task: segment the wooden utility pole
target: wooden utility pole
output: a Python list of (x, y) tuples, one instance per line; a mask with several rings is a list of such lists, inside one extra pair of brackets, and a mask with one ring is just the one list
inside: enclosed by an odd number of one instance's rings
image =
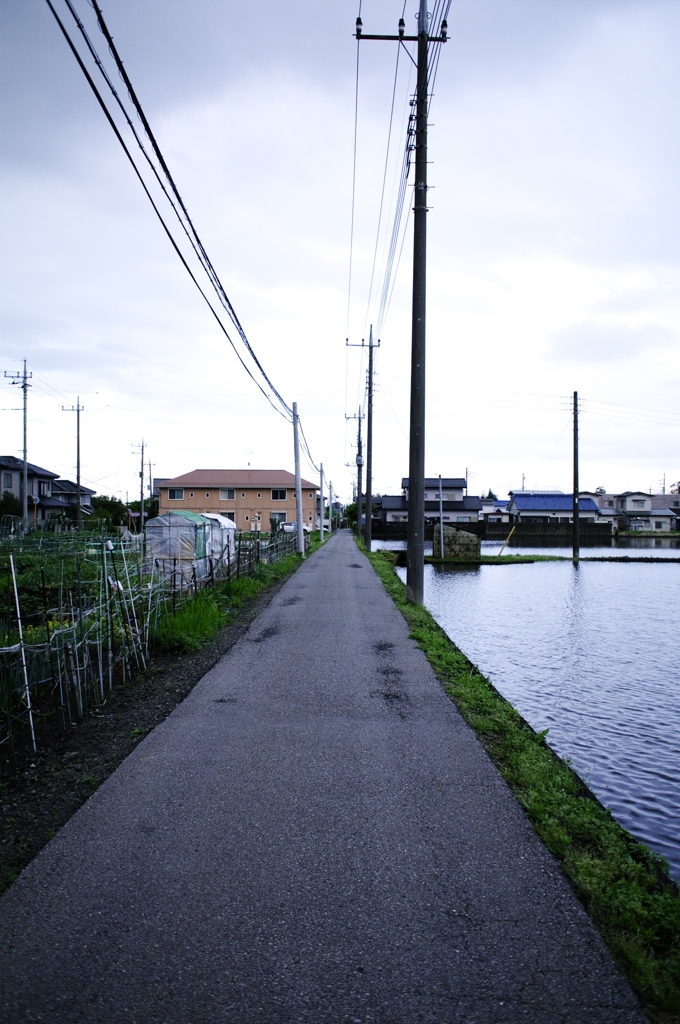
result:
[(426, 340), (425, 323), (426, 301), (426, 226), (427, 204), (427, 110), (428, 42), (447, 42), (447, 25), (445, 19), (441, 25), (441, 35), (429, 37), (428, 30), (427, 0), (420, 0), (417, 36), (405, 36), (405, 22), (400, 18), (398, 36), (364, 35), (361, 19), (357, 18), (356, 39), (390, 39), (400, 41), (417, 41), (416, 146), (414, 200), (414, 242), (410, 419), (407, 564), (407, 597), (413, 603), (422, 605), (424, 584), (424, 483), (425, 461), (425, 362)]
[(573, 509), (572, 513), (573, 525), (573, 558), (574, 562), (578, 562), (580, 555), (580, 531), (579, 508), (579, 462), (578, 439), (578, 393), (574, 390), (573, 397)]
[(76, 481), (76, 526), (77, 530), (82, 530), (82, 513), (81, 490), (81, 477), (80, 414), (85, 409), (79, 405), (79, 395), (75, 406), (68, 407), (62, 406), (62, 411), (76, 412), (76, 419), (77, 431), (76, 429), (77, 440)]

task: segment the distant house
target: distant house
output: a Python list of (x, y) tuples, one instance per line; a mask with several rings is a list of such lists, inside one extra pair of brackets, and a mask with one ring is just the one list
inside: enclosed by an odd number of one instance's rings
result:
[(508, 511), (509, 500), (505, 499), (489, 498), (481, 497), (481, 507), (479, 514), (480, 521), (491, 523), (506, 523), (510, 522), (510, 515)]
[[(511, 491), (507, 510), (512, 522), (541, 524), (554, 523), (568, 524), (573, 522), (573, 495), (557, 491)], [(579, 521), (588, 524), (601, 524), (604, 528), (612, 521), (600, 516), (598, 506), (592, 498), (579, 496)]]
[[(58, 474), (27, 462), (27, 502), (29, 519), (40, 523), (46, 521), (53, 512), (64, 511), (64, 503), (52, 495), (53, 482), (58, 479)], [(8, 492), (23, 503), (23, 460), (13, 456), (1, 456), (0, 460), (1, 488), (2, 493)]]
[[(158, 481), (159, 501), (159, 515), (169, 511), (186, 510), (198, 513), (217, 513), (233, 521), (239, 531), (269, 531), (272, 518), (282, 522), (296, 522), (295, 478), (292, 473), (282, 470), (234, 470), (200, 469), (174, 478)], [(303, 524), (314, 528), (316, 497), (318, 485), (302, 479)]]
[[(72, 481), (63, 479), (56, 479), (52, 485), (52, 494), (63, 504), (65, 504), (76, 507), (77, 503), (77, 484)], [(85, 487), (81, 482), (80, 489), (80, 502), (82, 512), (86, 515), (90, 515), (94, 512), (91, 499), (96, 494), (95, 490)]]
[[(44, 525), (47, 520), (56, 516), (65, 514), (70, 506), (75, 506), (77, 499), (77, 484), (69, 480), (59, 479), (58, 474), (27, 462), (27, 475), (28, 515), (30, 520), (39, 525)], [(23, 460), (12, 456), (0, 457), (0, 493), (8, 492), (23, 503)], [(93, 512), (91, 499), (97, 492), (81, 484), (81, 509), (87, 516)]]
[[(442, 478), (442, 521), (453, 524), (475, 523), (479, 521), (482, 504), (478, 497), (469, 496), (465, 493), (467, 486), (465, 478)], [(402, 495), (384, 495), (381, 500), (380, 517), (384, 523), (406, 523), (408, 519), (408, 502), (409, 482), (408, 478), (402, 478)], [(439, 495), (439, 477), (424, 479), (424, 510), (426, 522), (438, 522), (440, 514)]]
[(673, 499), (673, 495), (661, 496), (666, 498), (666, 507), (659, 507), (655, 502), (655, 496), (645, 492), (626, 491), (616, 496), (620, 527), (625, 530), (636, 531), (660, 531), (669, 532), (675, 528), (680, 507), (676, 510), (670, 507), (670, 503)]
[[(465, 478), (446, 478), (442, 477), (441, 482), (443, 500), (452, 501), (462, 501), (464, 496), (467, 492), (467, 482)], [(424, 501), (439, 499), (439, 477), (424, 478)], [(408, 500), (409, 486), (409, 478), (402, 478), (401, 484), (403, 496)]]

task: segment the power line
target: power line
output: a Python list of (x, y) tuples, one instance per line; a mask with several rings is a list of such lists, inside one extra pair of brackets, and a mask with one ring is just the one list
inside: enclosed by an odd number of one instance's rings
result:
[[(120, 75), (127, 87), (128, 92), (170, 186), (185, 217), (206, 271), (243, 342), (268, 385), (279, 400), (287, 413), (292, 416), (292, 411), (272, 383), (255, 353), (238, 318), (215, 269), (202, 243), (182, 198), (177, 188), (132, 85), (125, 68), (106, 25), (101, 11), (96, 0), (89, 0), (97, 15), (99, 26), (107, 41)], [(71, 0), (66, 1), (72, 10)]]
[[(46, 1), (64, 37), (112, 129), (125, 153), (171, 244), (186, 270), (209, 308), (246, 372), (275, 411), (289, 421), (288, 416), (279, 409), (253, 374), (238, 351), (219, 315), (198, 282), (155, 202), (115, 122), (63, 23), (50, 0)], [(287, 406), (264, 373), (261, 371), (272, 390), (282, 404), (285, 410), (289, 411)], [(66, 0), (69, 7), (74, 14), (70, 0)]]

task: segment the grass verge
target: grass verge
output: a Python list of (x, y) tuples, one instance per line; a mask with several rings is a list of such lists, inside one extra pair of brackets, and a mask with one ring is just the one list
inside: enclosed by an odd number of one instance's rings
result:
[(680, 1023), (680, 892), (668, 875), (666, 862), (625, 831), (587, 788), (577, 774), (546, 745), (545, 734), (537, 734), (445, 634), (427, 611), (406, 601), (406, 587), (397, 576), (389, 553), (365, 553), (445, 688), (515, 794), (542, 840), (560, 863), (575, 890), (653, 1021), (665, 1024)]
[(298, 554), (289, 554), (273, 565), (259, 564), (252, 576), (243, 576), (202, 591), (190, 600), (184, 602), (174, 613), (170, 610), (163, 615), (154, 633), (153, 644), (155, 651), (168, 654), (188, 653), (199, 650), (215, 636), (234, 616), (245, 602), (251, 601), (272, 584), (292, 574), (300, 566), (301, 559)]

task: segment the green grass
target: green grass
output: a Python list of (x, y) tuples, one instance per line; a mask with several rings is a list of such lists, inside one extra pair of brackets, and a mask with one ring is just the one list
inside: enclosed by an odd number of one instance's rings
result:
[(425, 609), (408, 603), (406, 589), (394, 571), (392, 560), (377, 552), (367, 556), (445, 688), (490, 755), (515, 794), (542, 840), (555, 856), (653, 1021), (680, 1022), (680, 893), (668, 875), (665, 861), (631, 836), (596, 799), (572, 769), (547, 746), (544, 734), (537, 734), (453, 643)]
[(188, 653), (199, 650), (215, 636), (240, 610), (274, 583), (292, 574), (302, 564), (298, 554), (289, 554), (273, 565), (260, 564), (251, 576), (242, 576), (227, 583), (220, 583), (213, 589), (205, 589), (191, 599), (186, 601), (174, 612), (170, 609), (162, 616), (154, 635), (154, 650), (161, 653), (172, 654)]

